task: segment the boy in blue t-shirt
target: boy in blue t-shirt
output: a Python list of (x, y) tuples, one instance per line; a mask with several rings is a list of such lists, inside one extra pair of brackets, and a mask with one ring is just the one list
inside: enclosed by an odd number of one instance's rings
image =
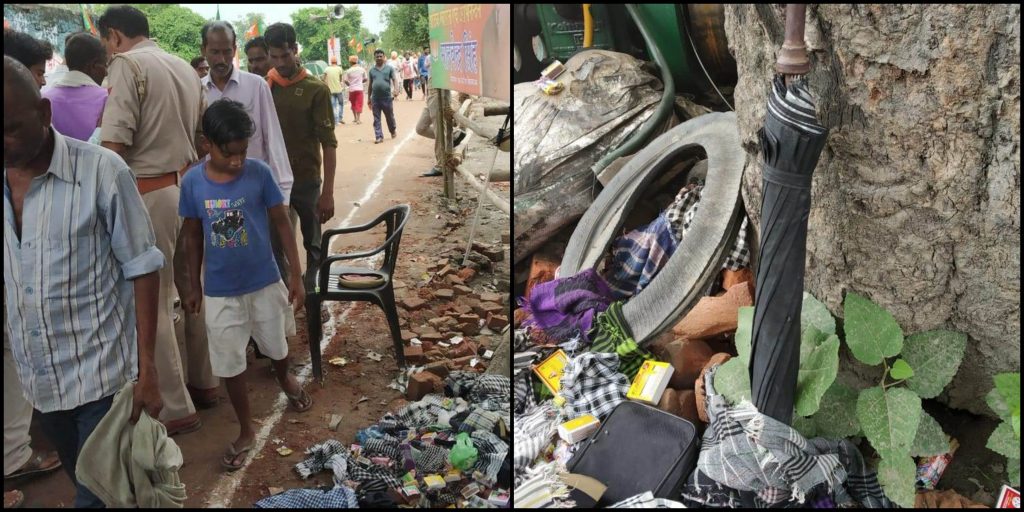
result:
[[(182, 230), (191, 286), (183, 302), (187, 312), (199, 313), (201, 301), (206, 300), (205, 313), (213, 374), (225, 379), (231, 401), (240, 425), (240, 435), (222, 459), (222, 465), (231, 471), (240, 468), (253, 446), (255, 436), (244, 375), (248, 339), (253, 337), (262, 353), (272, 359), (277, 379), (293, 407), (300, 413), (312, 407), (312, 400), (289, 371), (288, 348), (285, 337), (285, 317), (292, 302), (298, 310), (303, 307), (304, 289), (297, 264), (291, 268), (287, 288), (281, 279), (271, 247), (270, 222), (276, 223), (289, 261), (299, 261), (296, 243), (282, 195), (266, 163), (245, 157), (254, 126), (242, 104), (223, 98), (209, 106), (203, 117), (203, 144), (210, 157), (208, 161), (192, 168), (181, 181), (179, 213), (184, 219)], [(205, 293), (198, 273), (205, 262)]]

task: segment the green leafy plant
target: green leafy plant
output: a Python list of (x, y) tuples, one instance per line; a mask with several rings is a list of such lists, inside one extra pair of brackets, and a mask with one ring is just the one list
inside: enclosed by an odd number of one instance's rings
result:
[[(844, 330), (846, 343), (855, 358), (866, 364), (884, 366), (879, 385), (857, 391), (836, 381), (839, 342), (834, 321), (826, 306), (809, 294), (804, 294), (801, 322), (800, 364), (793, 427), (807, 437), (841, 438), (864, 435), (881, 457), (878, 477), (889, 499), (904, 507), (914, 507), (916, 470), (913, 458), (944, 454), (949, 450), (948, 439), (937, 422), (921, 408), (921, 400), (936, 397), (952, 379), (960, 365), (966, 346), (966, 335), (944, 330), (922, 332), (906, 337), (891, 313), (864, 297), (852, 292), (844, 300)], [(753, 308), (741, 308), (735, 339), (739, 356), (725, 363), (716, 375), (716, 388), (732, 403), (750, 399), (749, 367), (750, 341)]]
[(1012, 486), (1020, 486), (1020, 373), (1001, 373), (994, 377), (995, 386), (986, 397), (986, 401), (1003, 421), (998, 425), (989, 438), (986, 447), (995, 452), (1007, 457), (1007, 468), (1008, 478)]

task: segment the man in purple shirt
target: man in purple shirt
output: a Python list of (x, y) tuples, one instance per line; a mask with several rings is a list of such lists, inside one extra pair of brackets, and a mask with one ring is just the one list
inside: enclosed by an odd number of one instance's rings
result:
[(45, 90), (42, 95), (49, 100), (52, 106), (52, 123), (55, 129), (62, 134), (80, 140), (87, 141), (98, 126), (108, 95), (107, 90), (99, 86), (107, 74), (107, 56), (105, 47), (99, 39), (88, 33), (82, 32), (72, 36), (67, 40), (65, 56), (69, 71), (50, 87)]

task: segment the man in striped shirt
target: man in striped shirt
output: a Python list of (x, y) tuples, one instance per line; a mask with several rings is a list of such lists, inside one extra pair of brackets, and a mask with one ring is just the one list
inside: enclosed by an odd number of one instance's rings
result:
[[(167, 263), (155, 244), (155, 234), (130, 169), (114, 152), (60, 134), (52, 129), (50, 102), (42, 98), (29, 70), (16, 60), (4, 57), (4, 252), (5, 316), (11, 332), (11, 349), (26, 398), (37, 411), (43, 431), (55, 445), (64, 468), (75, 482), (77, 458), (80, 448), (112, 405), (113, 395), (128, 381), (138, 379), (134, 392), (132, 422), (137, 421), (143, 407), (151, 417), (157, 418), (163, 405), (158, 386), (154, 352), (160, 268)], [(78, 484), (75, 507), (102, 506), (100, 499)]]

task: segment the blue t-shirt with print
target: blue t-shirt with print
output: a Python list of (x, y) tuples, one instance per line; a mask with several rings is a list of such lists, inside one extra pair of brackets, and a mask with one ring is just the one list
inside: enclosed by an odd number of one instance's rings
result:
[(182, 179), (179, 206), (180, 217), (201, 219), (204, 236), (205, 295), (213, 297), (228, 297), (241, 295), (261, 289), (279, 280), (280, 276), (271, 246), (268, 208), (283, 204), (284, 198), (266, 163), (253, 159), (247, 159), (239, 176), (227, 183), (215, 183), (206, 176), (206, 162), (192, 168)]

